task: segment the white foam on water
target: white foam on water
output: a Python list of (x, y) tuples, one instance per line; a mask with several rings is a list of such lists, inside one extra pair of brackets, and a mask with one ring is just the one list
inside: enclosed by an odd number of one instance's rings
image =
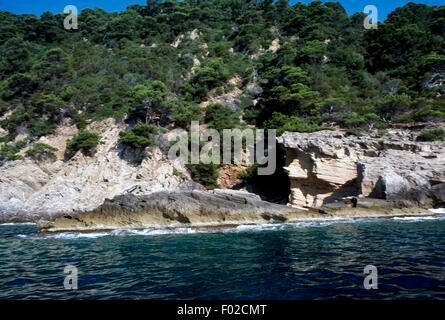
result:
[(70, 240), (77, 239), (83, 239), (81, 238), (89, 239), (93, 239), (110, 235), (110, 234), (104, 232), (102, 233), (74, 233), (69, 232), (65, 233), (61, 233), (49, 235), (24, 234), (18, 234), (17, 236), (18, 238), (35, 240), (56, 239)]
[(249, 224), (245, 225), (240, 225), (235, 227), (225, 228), (220, 231), (224, 232), (237, 232), (256, 231), (275, 230), (283, 227), (285, 225), (283, 224)]
[(330, 219), (315, 221), (307, 221), (273, 224), (269, 223), (261, 224), (252, 224), (240, 225), (232, 227), (204, 228), (162, 228), (136, 229), (118, 229), (109, 231), (97, 232), (68, 232), (46, 235), (37, 236), (35, 235), (25, 235), (21, 234), (17, 236), (21, 238), (40, 239), (60, 239), (65, 240), (88, 239), (95, 239), (104, 237), (121, 236), (149, 236), (172, 235), (179, 235), (205, 233), (233, 233), (252, 232), (271, 231), (295, 228), (321, 227), (342, 222), (348, 222), (346, 223), (357, 221), (352, 219)]
[[(283, 230), (295, 228), (322, 227), (343, 223), (356, 223), (377, 222), (381, 219), (363, 218), (358, 219), (338, 217), (333, 218), (319, 219), (314, 220), (290, 222), (275, 224), (270, 223), (258, 224), (248, 224), (229, 227), (189, 228), (163, 228), (133, 229), (120, 229), (108, 231), (88, 232), (67, 232), (48, 235), (38, 235), (32, 234), (30, 235), (20, 234), (16, 236), (20, 238), (39, 239), (61, 239), (65, 240), (86, 239), (95, 239), (104, 237), (127, 236), (150, 236), (173, 235), (179, 235), (205, 233), (231, 233), (254, 232)], [(394, 217), (390, 220), (402, 222), (413, 222), (439, 220), (445, 220), (445, 214), (439, 215), (436, 213), (445, 213), (445, 209), (431, 209), (430, 211), (437, 215), (426, 216)], [(6, 224), (9, 225), (23, 225), (25, 224)], [(33, 225), (33, 223), (24, 223), (27, 225)]]
[(445, 214), (445, 208), (439, 208), (435, 209), (429, 209), (429, 211), (437, 214)]
[(36, 223), (29, 222), (26, 222), (22, 223), (0, 223), (0, 226), (19, 226), (32, 225), (36, 225)]
[(391, 219), (398, 221), (411, 222), (431, 221), (434, 220), (444, 220), (445, 218), (445, 216), (425, 216), (421, 217), (417, 216), (418, 217), (415, 216), (411, 217), (395, 217)]
[(334, 224), (343, 223), (362, 222), (371, 221), (364, 219), (357, 220), (359, 219), (339, 218), (332, 219), (328, 219), (316, 220), (293, 222), (289, 222), (277, 224), (258, 224), (240, 225), (236, 227), (230, 228), (225, 228), (220, 231), (227, 233), (252, 232), (281, 230), (296, 228), (321, 227), (328, 226)]
[(198, 229), (190, 228), (166, 228), (156, 229), (150, 228), (152, 229), (134, 230), (117, 230), (112, 234), (115, 235), (130, 235), (151, 236), (161, 235), (176, 234), (192, 234), (197, 233), (200, 231)]
[(110, 235), (110, 232), (102, 232), (84, 233), (78, 232), (80, 233), (74, 233), (68, 232), (70, 233), (61, 233), (48, 236), (46, 236), (47, 238), (62, 239), (80, 239), (84, 238), (93, 239), (108, 236)]
[(144, 229), (140, 230), (130, 229), (118, 229), (109, 231), (97, 232), (66, 232), (48, 235), (37, 236), (27, 235), (19, 235), (17, 236), (23, 238), (54, 239), (72, 240), (79, 239), (95, 239), (104, 237), (125, 236), (154, 236), (158, 235), (179, 234), (189, 234), (198, 233), (203, 231), (197, 229), (191, 228), (174, 228), (156, 229), (150, 228), (152, 229)]

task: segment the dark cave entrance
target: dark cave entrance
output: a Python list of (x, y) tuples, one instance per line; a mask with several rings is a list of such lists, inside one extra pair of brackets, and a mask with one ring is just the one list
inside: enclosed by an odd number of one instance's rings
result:
[(274, 175), (264, 176), (255, 175), (246, 182), (241, 185), (236, 189), (246, 188), (247, 191), (257, 194), (265, 201), (282, 204), (286, 204), (289, 202), (290, 190), (290, 183), (289, 178), (284, 169), (286, 165), (286, 152), (277, 145), (276, 156), (276, 169)]

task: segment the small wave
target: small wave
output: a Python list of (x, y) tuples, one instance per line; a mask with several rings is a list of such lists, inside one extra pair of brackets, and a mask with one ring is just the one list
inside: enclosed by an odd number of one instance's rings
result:
[(36, 225), (36, 223), (29, 222), (26, 222), (22, 223), (0, 223), (0, 226), (19, 226), (32, 225)]
[(189, 234), (198, 233), (199, 231), (198, 229), (192, 228), (172, 228), (156, 229), (150, 228), (152, 229), (134, 230), (116, 230), (111, 232), (111, 235), (117, 236), (126, 235), (130, 235), (151, 236), (159, 235), (178, 234)]
[(248, 224), (246, 225), (239, 225), (239, 226), (222, 229), (221, 231), (226, 233), (229, 232), (239, 232), (256, 231), (275, 230), (283, 227), (285, 225), (283, 224)]
[(19, 235), (19, 237), (28, 238), (48, 239), (48, 238), (69, 240), (80, 239), (94, 239), (103, 237), (122, 236), (150, 236), (173, 235), (198, 234), (207, 233), (231, 233), (254, 232), (282, 230), (296, 228), (319, 227), (327, 226), (343, 222), (347, 223), (356, 222), (361, 222), (366, 220), (351, 219), (347, 218), (334, 218), (336, 219), (331, 219), (312, 221), (291, 222), (274, 224), (270, 223), (260, 224), (248, 224), (231, 227), (215, 227), (161, 228), (135, 229), (118, 229), (109, 231), (97, 232), (67, 232), (41, 236)]
[(25, 239), (39, 240), (50, 239), (60, 239), (64, 240), (81, 239), (83, 238), (88, 239), (93, 239), (108, 236), (112, 235), (111, 234), (110, 232), (105, 232), (87, 233), (77, 232), (75, 233), (71, 232), (68, 232), (64, 233), (60, 233), (48, 235), (25, 234), (18, 234), (17, 237)]
[[(90, 232), (67, 232), (52, 234), (41, 235), (31, 234), (19, 234), (16, 236), (20, 238), (39, 239), (61, 239), (65, 240), (86, 239), (93, 239), (105, 237), (122, 236), (150, 236), (177, 235), (209, 233), (235, 233), (286, 230), (297, 228), (305, 228), (324, 227), (336, 224), (347, 223), (358, 223), (377, 222), (380, 220), (365, 218), (356, 219), (350, 218), (337, 217), (331, 218), (303, 221), (299, 221), (271, 224), (273, 223), (256, 224), (248, 224), (229, 227), (209, 227), (165, 228), (129, 229), (119, 229), (106, 231)], [(434, 215), (429, 216), (414, 216), (396, 217), (390, 218), (394, 221), (405, 222), (413, 222), (437, 220), (445, 220), (445, 215)]]
[(35, 236), (23, 234), (17, 234), (16, 236), (19, 238), (25, 238), (23, 239), (28, 238), (32, 239), (30, 238), (36, 238)]
[(248, 232), (282, 230), (296, 228), (322, 227), (340, 223), (352, 223), (367, 222), (371, 220), (363, 219), (335, 218), (333, 219), (328, 219), (316, 220), (293, 222), (289, 222), (277, 224), (260, 224), (240, 225), (236, 227), (223, 229), (221, 230), (226, 233), (237, 232)]
[(57, 239), (80, 239), (82, 238), (93, 239), (108, 236), (111, 234), (108, 232), (102, 232), (86, 233), (82, 233), (78, 232), (80, 233), (63, 233), (52, 235), (46, 237)]
[[(250, 232), (273, 230), (280, 230), (289, 227), (305, 227), (318, 225), (316, 222), (300, 222), (298, 223), (268, 224), (258, 224), (240, 225), (233, 227), (217, 227), (173, 228), (160, 228), (138, 229), (121, 229), (99, 232), (68, 232), (39, 236), (38, 238), (43, 239), (62, 239), (66, 240), (83, 239), (94, 239), (103, 237), (124, 236), (150, 236), (173, 235), (198, 234), (207, 233), (227, 233)], [(37, 238), (35, 235), (18, 235), (19, 237), (26, 238)]]
[(104, 237), (121, 236), (154, 236), (158, 235), (179, 234), (189, 234), (201, 232), (205, 232), (192, 228), (178, 228), (155, 229), (150, 229), (137, 230), (131, 229), (120, 229), (108, 231), (94, 232), (65, 232), (61, 233), (40, 235), (30, 234), (18, 234), (17, 237), (22, 238), (41, 240), (44, 239), (58, 239), (65, 240), (88, 239), (95, 239)]
[(416, 222), (423, 221), (440, 220), (445, 219), (445, 217), (435, 216), (425, 216), (421, 217), (417, 216), (413, 216), (411, 217), (395, 217), (392, 219), (397, 221)]

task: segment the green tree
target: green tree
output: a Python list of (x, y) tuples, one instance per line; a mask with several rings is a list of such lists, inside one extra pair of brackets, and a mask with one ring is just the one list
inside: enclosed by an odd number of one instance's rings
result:
[(28, 69), (29, 65), (30, 52), (29, 49), (30, 46), (28, 42), (24, 41), (23, 37), (17, 36), (9, 39), (4, 43), (0, 47), (0, 52), (2, 53), (0, 57), (0, 79), (12, 73), (17, 73), (24, 72)]
[(411, 97), (405, 94), (400, 95), (389, 95), (384, 97), (377, 102), (377, 110), (379, 114), (383, 119), (388, 120), (392, 119), (394, 115), (400, 112), (408, 110), (412, 102)]
[(136, 85), (130, 93), (130, 103), (131, 107), (130, 114), (132, 119), (140, 120), (147, 124), (153, 121), (153, 116), (157, 116), (161, 117), (166, 114), (167, 109), (165, 107), (165, 100), (167, 93), (166, 85), (160, 81), (154, 80), (141, 85)]
[(46, 94), (42, 95), (39, 95), (33, 98), (33, 105), (35, 108), (35, 112), (40, 115), (44, 115), (45, 114), (51, 116), (56, 116), (54, 115), (61, 113), (64, 108), (65, 103), (59, 98), (56, 95), (52, 94)]
[(198, 89), (197, 94), (206, 95), (210, 89), (223, 85), (230, 75), (222, 59), (216, 58), (217, 59), (212, 59), (206, 64), (200, 67), (196, 70), (194, 78), (194, 82), (198, 85)]
[(274, 70), (273, 75), (275, 85), (270, 90), (270, 95), (275, 98), (278, 103), (281, 112), (286, 113), (296, 113), (300, 115), (306, 115), (310, 114), (310, 107), (318, 97), (319, 93), (311, 89), (306, 83), (308, 83), (308, 75), (302, 68), (298, 67), (289, 66), (285, 65), (280, 69)]
[(54, 82), (55, 84), (48, 89), (56, 89), (56, 86), (62, 84), (64, 79), (67, 75), (70, 70), (70, 63), (68, 55), (62, 49), (58, 48), (53, 48), (55, 49), (50, 49), (46, 52), (41, 60), (33, 67), (33, 71), (41, 81), (48, 82)]
[(188, 103), (190, 102), (176, 100), (169, 105), (172, 114), (172, 118), (176, 125), (185, 129), (189, 127), (192, 121), (199, 121), (203, 118), (202, 115), (202, 111), (200, 105), (193, 103)]
[(19, 73), (14, 74), (3, 83), (1, 96), (4, 100), (8, 101), (17, 98), (22, 99), (26, 99), (30, 97), (35, 90), (38, 84), (31, 74), (27, 73), (23, 74)]

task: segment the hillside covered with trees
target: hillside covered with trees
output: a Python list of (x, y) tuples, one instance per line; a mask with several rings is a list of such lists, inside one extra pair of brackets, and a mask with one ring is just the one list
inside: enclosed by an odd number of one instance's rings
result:
[[(0, 12), (0, 126), (6, 134), (0, 136), (0, 158), (14, 160), (22, 147), (32, 145), (40, 137), (50, 134), (64, 119), (69, 118), (82, 130), (91, 122), (108, 117), (120, 118), (138, 127), (122, 134), (123, 143), (143, 148), (151, 144), (150, 134), (175, 127), (187, 127), (191, 120), (200, 120), (217, 129), (250, 126), (278, 129), (279, 134), (285, 131), (309, 132), (340, 125), (355, 134), (375, 127), (382, 130), (395, 123), (444, 121), (445, 114), (445, 6), (435, 7), (411, 3), (397, 9), (375, 30), (366, 30), (363, 26), (364, 14), (349, 16), (339, 3), (288, 4), (286, 0), (211, 0), (159, 1), (149, 0), (146, 6), (134, 5), (119, 13), (108, 13), (100, 9), (85, 9), (79, 16), (79, 29), (67, 31), (62, 27), (65, 15), (45, 13), (40, 17)], [(80, 141), (71, 141), (72, 151), (83, 149), (82, 136), (87, 140), (86, 147), (94, 146), (100, 138), (81, 130)], [(215, 102), (215, 96), (232, 95), (230, 103)], [(26, 138), (19, 141), (15, 137), (26, 132)], [(444, 134), (438, 130), (433, 138)]]

